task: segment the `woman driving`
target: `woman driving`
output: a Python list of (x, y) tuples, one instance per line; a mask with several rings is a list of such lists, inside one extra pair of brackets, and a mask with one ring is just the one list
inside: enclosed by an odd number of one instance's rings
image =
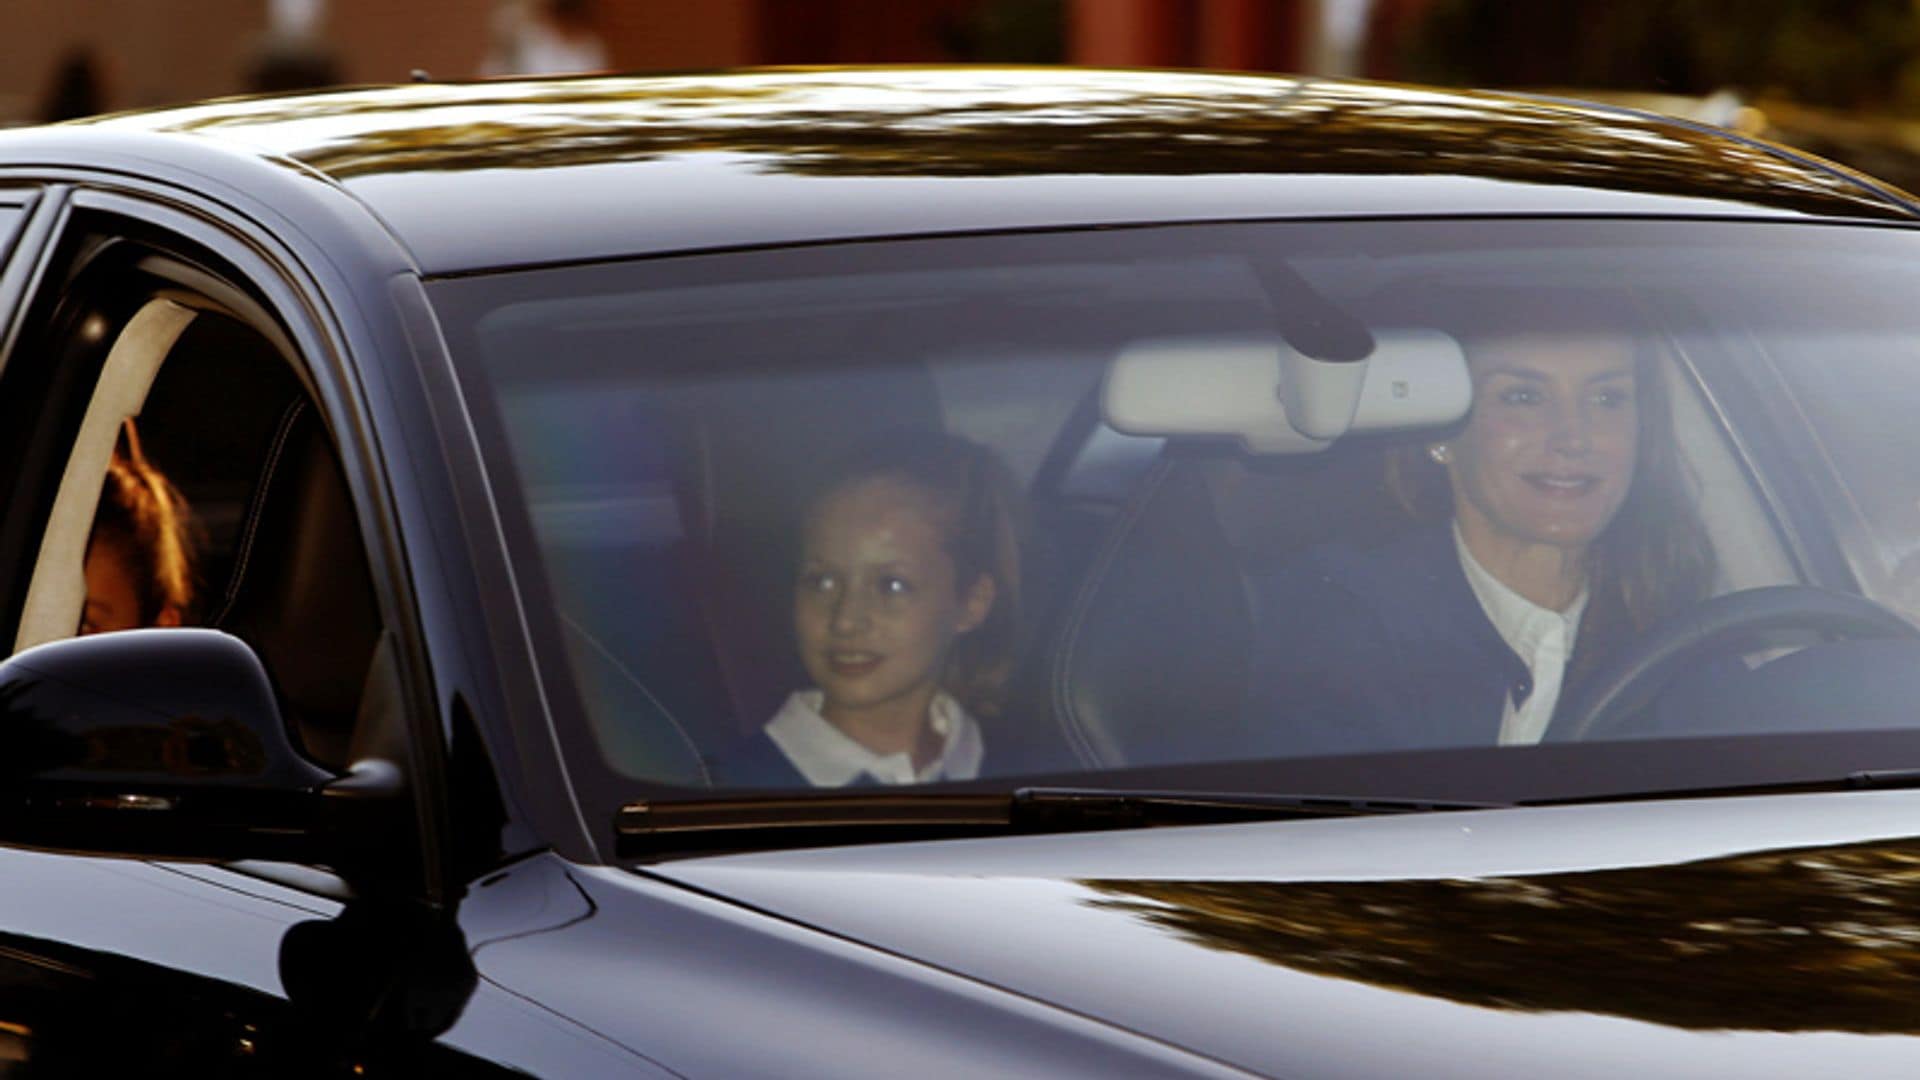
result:
[(1643, 325), (1627, 298), (1533, 290), (1521, 295), (1448, 300), (1431, 321), (1448, 328), (1465, 350), (1474, 387), (1470, 417), (1458, 431), (1392, 457), (1388, 483), (1402, 503), (1427, 523), (1375, 550), (1316, 547), (1257, 585), (1262, 624), (1253, 646), (1245, 722), (1287, 754), (1540, 742), (1569, 690), (1625, 639), (1707, 595), (1713, 572), (1712, 551), (1694, 514), (1674, 443), (1660, 359), (1633, 328)]

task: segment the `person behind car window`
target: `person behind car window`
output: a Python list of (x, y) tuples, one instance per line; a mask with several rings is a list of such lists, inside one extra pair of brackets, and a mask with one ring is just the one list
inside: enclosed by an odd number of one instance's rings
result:
[(1665, 381), (1627, 300), (1538, 289), (1496, 298), (1453, 299), (1439, 318), (1463, 344), (1473, 382), (1472, 412), (1461, 429), (1397, 456), (1389, 469), (1392, 485), (1407, 505), (1438, 507), (1438, 519), (1374, 550), (1317, 548), (1258, 584), (1265, 625), (1256, 636), (1244, 722), (1269, 733), (1286, 753), (1540, 742), (1569, 690), (1622, 642), (1708, 594), (1713, 568), (1712, 551), (1693, 509), (1671, 427)]
[(178, 489), (145, 458), (135, 426), (130, 419), (123, 423), (108, 469), (83, 565), (87, 589), (80, 634), (144, 627), (183, 626), (194, 610), (198, 528), (190, 507)]
[(792, 693), (765, 728), (722, 764), (721, 772), (736, 783), (833, 788), (855, 784), (902, 784), (978, 777), (987, 752), (977, 717), (997, 712), (1014, 657), (1020, 572), (1015, 486), (1006, 466), (986, 448), (962, 438), (930, 432), (904, 432), (876, 440), (836, 469), (804, 513), (793, 604), (795, 642), (813, 687)]

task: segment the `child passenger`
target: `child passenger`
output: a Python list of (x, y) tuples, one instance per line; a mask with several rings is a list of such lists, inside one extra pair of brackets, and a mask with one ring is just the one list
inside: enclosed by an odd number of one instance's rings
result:
[(877, 441), (843, 464), (809, 503), (803, 520), (793, 608), (796, 645), (813, 687), (796, 691), (724, 771), (735, 782), (772, 786), (897, 785), (977, 777), (988, 752), (976, 716), (996, 713), (1013, 662), (1020, 578), (1015, 486), (1005, 466), (987, 449), (964, 439), (932, 432), (905, 432)]
[(186, 624), (194, 608), (198, 530), (189, 505), (176, 487), (145, 458), (133, 421), (124, 421), (108, 469), (84, 561), (86, 597), (79, 633), (84, 634), (143, 627), (170, 627)]

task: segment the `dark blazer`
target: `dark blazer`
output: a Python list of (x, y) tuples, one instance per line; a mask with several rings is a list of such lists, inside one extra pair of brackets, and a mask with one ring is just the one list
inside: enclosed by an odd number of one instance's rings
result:
[[(1505, 644), (1473, 593), (1458, 559), (1450, 526), (1421, 527), (1376, 549), (1315, 548), (1253, 585), (1257, 627), (1251, 653), (1243, 722), (1276, 756), (1496, 744), (1506, 700), (1523, 701), (1532, 689), (1527, 664)], [(1589, 644), (1576, 640), (1576, 659)], [(1574, 687), (1563, 685), (1562, 702)]]
[[(763, 729), (735, 743), (711, 761), (715, 781), (718, 785), (759, 788), (808, 788), (810, 784)], [(1007, 767), (1007, 762), (994, 752), (989, 741), (984, 751), (980, 776), (992, 775), (988, 770)], [(869, 773), (863, 773), (844, 786), (850, 788), (879, 787), (881, 782)]]
[[(712, 761), (714, 781), (721, 786), (781, 788), (805, 788), (810, 786), (808, 782), (764, 730), (759, 730), (733, 744)], [(872, 779), (863, 777), (869, 784)]]

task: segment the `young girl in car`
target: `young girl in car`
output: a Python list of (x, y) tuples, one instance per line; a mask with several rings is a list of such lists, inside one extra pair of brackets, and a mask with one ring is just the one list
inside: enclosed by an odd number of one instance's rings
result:
[(795, 641), (813, 687), (793, 692), (764, 728), (721, 765), (730, 781), (752, 785), (833, 787), (971, 779), (981, 774), (988, 755), (977, 717), (997, 712), (1013, 659), (1019, 594), (1019, 551), (1015, 486), (1004, 465), (988, 449), (956, 436), (908, 431), (874, 442), (841, 465), (806, 505), (793, 602)]

